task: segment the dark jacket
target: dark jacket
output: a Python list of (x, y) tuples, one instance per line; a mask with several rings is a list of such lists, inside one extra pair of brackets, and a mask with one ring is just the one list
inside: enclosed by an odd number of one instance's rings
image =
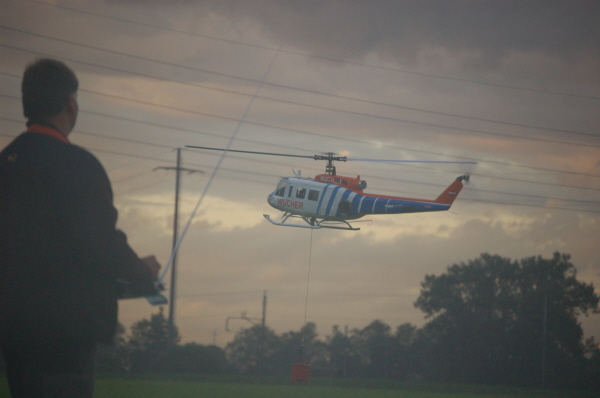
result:
[(28, 336), (86, 336), (98, 341), (109, 342), (113, 340), (117, 319), (117, 278), (148, 281), (151, 274), (127, 243), (126, 236), (116, 228), (117, 212), (114, 207), (111, 186), (104, 169), (94, 156), (82, 148), (43, 134), (27, 132), (20, 135), (0, 153), (0, 338), (8, 333), (18, 333)]

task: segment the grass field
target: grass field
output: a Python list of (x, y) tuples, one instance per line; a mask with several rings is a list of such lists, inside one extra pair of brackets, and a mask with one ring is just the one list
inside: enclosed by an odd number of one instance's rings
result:
[(379, 390), (360, 388), (347, 388), (320, 386), (237, 384), (215, 383), (181, 382), (166, 382), (138, 381), (125, 383), (105, 380), (98, 384), (96, 398), (108, 398), (143, 397), (147, 398), (158, 397), (194, 398), (201, 397), (224, 398), (267, 398), (271, 397), (296, 398), (317, 398), (321, 397), (334, 398), (357, 398), (361, 397), (380, 398), (404, 397), (409, 398), (429, 398), (460, 397), (456, 395), (437, 393), (411, 392), (406, 391), (400, 392), (393, 390)]
[[(460, 385), (425, 383), (393, 383), (382, 381), (360, 380), (320, 379), (311, 380), (311, 385), (293, 385), (282, 379), (221, 376), (215, 378), (203, 376), (134, 375), (136, 376), (100, 376), (96, 382), (95, 398), (195, 398), (199, 397), (226, 398), (351, 398), (454, 398), (462, 397), (471, 398), (592, 398), (600, 396), (597, 392), (587, 392), (521, 389), (505, 387)], [(8, 389), (5, 377), (0, 377), (0, 397), (8, 397)]]

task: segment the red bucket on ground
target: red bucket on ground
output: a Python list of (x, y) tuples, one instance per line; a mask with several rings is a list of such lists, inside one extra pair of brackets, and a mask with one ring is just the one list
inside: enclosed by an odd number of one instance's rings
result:
[(301, 364), (292, 364), (292, 371), (291, 382), (301, 384), (308, 384), (310, 367), (309, 365)]

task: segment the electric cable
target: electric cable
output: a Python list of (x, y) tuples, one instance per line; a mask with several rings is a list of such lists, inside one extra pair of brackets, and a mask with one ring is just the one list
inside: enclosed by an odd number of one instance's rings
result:
[(310, 242), (308, 258), (308, 269), (307, 273), (306, 290), (305, 298), (304, 319), (303, 326), (306, 326), (308, 306), (309, 288), (310, 275), (312, 258), (313, 236), (313, 230), (311, 227), (310, 232)]
[[(336, 58), (321, 56), (289, 49), (282, 49), (281, 52), (325, 61), (388, 71), (404, 74), (424, 77), (442, 80), (451, 81), (498, 88), (546, 94), (558, 96), (563, 96), (587, 99), (600, 100), (600, 96), (569, 93), (554, 91), (542, 88), (536, 88), (517, 86), (492, 82), (478, 81), (470, 79), (445, 76), (429, 73), (403, 70), (403, 69), (352, 61), (344, 60)], [(199, 38), (249, 47), (266, 50), (275, 50), (275, 47), (264, 45), (217, 37), (164, 26), (117, 17), (113, 15), (108, 15), (58, 4), (37, 0), (19, 0), (34, 3), (42, 4), (48, 7), (67, 10), (74, 12), (99, 18), (121, 22), (127, 24), (151, 28), (161, 31), (177, 33)]]
[[(522, 123), (510, 122), (424, 109), (363, 99), (344, 95), (340, 95), (314, 90), (273, 83), (268, 83), (269, 86), (320, 95), (339, 99), (356, 101), (360, 103), (394, 108), (442, 116), (509, 126), (541, 130), (566, 134), (593, 137), (599, 137), (599, 134), (590, 133), (560, 129), (549, 127), (535, 126)], [(116, 54), (148, 62), (152, 62), (168, 66), (245, 81), (252, 84), (260, 83), (257, 80), (229, 74), (192, 67), (117, 51), (70, 41), (6, 26), (0, 24), (0, 28), (47, 39), (62, 42), (112, 54)], [(65, 60), (99, 68), (110, 70), (167, 81), (218, 91), (239, 95), (249, 96), (249, 94), (198, 84), (173, 80), (147, 74), (89, 63), (79, 60), (64, 58)], [(326, 110), (350, 113), (366, 116), (384, 118), (401, 122), (434, 127), (452, 128), (451, 126), (435, 124), (362, 113), (325, 107), (268, 97), (259, 97), (262, 99), (282, 102), (309, 107), (314, 107)], [(471, 129), (465, 131), (498, 136), (507, 136), (513, 138), (559, 143), (567, 145), (579, 145), (578, 143), (544, 138), (532, 138), (512, 134), (484, 131)], [(33, 52), (6, 44), (1, 44), (0, 46), (20, 51)], [(457, 127), (456, 130), (466, 130)]]
[[(162, 284), (163, 279), (173, 260), (190, 226), (193, 219), (217, 173), (228, 151), (224, 151), (221, 155), (217, 164), (213, 170), (206, 185), (193, 210), (174, 247), (169, 259), (160, 275), (158, 279), (158, 285)], [(236, 137), (240, 127), (244, 121), (254, 101), (255, 97), (253, 97), (245, 110), (227, 144), (226, 148), (230, 147)], [(276, 59), (279, 54), (278, 50), (274, 55), (263, 77), (263, 81), (266, 80)], [(262, 87), (262, 82), (256, 89), (256, 93), (258, 93)]]

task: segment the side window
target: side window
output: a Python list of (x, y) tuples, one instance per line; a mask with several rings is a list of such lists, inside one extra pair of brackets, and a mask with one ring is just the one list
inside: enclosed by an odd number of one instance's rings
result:
[(294, 187), (290, 185), (289, 187), (288, 194), (287, 196), (290, 197), (292, 197), (293, 188)]
[(318, 201), (319, 197), (319, 192), (318, 190), (314, 190), (310, 189), (308, 195), (308, 199), (314, 201)]
[(296, 198), (303, 199), (305, 198), (306, 192), (306, 188), (298, 188), (296, 194)]

